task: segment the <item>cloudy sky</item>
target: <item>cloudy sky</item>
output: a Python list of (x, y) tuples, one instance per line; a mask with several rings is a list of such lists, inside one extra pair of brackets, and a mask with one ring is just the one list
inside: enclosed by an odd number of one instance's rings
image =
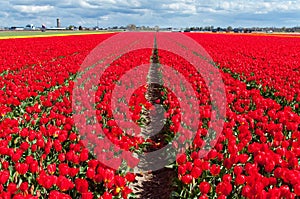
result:
[(90, 27), (98, 25), (102, 27), (126, 25), (132, 23), (138, 25), (147, 25), (151, 26), (158, 25), (162, 27), (170, 27), (204, 26), (211, 25), (225, 27), (230, 25), (235, 27), (242, 26), (276, 26), (280, 27), (285, 26), (295, 26), (300, 25), (300, 0), (215, 0), (139, 0), (5, 0), (0, 2), (0, 27), (21, 26), (28, 24), (34, 24), (39, 27), (43, 23), (50, 27), (56, 25), (56, 18), (60, 18), (62, 26), (76, 25), (77, 26), (82, 25)]

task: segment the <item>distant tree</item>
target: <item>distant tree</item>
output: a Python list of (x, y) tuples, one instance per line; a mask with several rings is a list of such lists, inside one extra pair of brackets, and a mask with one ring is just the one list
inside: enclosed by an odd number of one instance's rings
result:
[(227, 29), (227, 31), (232, 31), (233, 30), (232, 26), (228, 26)]
[(129, 24), (128, 26), (127, 24), (127, 29), (131, 31), (135, 31), (137, 27), (136, 26), (135, 24)]
[(81, 26), (79, 26), (79, 30), (83, 30), (83, 27)]
[(70, 30), (74, 30), (74, 25), (71, 25), (67, 28)]

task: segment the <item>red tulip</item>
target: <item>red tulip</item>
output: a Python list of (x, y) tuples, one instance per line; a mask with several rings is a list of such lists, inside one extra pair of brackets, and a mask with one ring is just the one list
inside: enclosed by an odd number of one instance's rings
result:
[(58, 168), (59, 170), (59, 174), (63, 176), (68, 175), (69, 171), (69, 166), (66, 164), (59, 164)]
[(300, 196), (300, 183), (299, 183), (295, 185), (294, 186), (294, 193), (297, 195), (295, 196)]
[(221, 182), (217, 185), (216, 190), (217, 194), (219, 195), (223, 195), (227, 196), (231, 193), (232, 189), (232, 185), (229, 183), (225, 182)]
[(22, 184), (21, 182), (20, 189), (23, 193), (24, 192), (28, 190), (28, 182), (23, 182)]
[(130, 182), (134, 182), (135, 180), (135, 175), (132, 173), (127, 173), (125, 176), (126, 180)]
[(184, 164), (186, 161), (186, 155), (185, 154), (181, 154), (177, 156), (177, 163), (180, 165)]
[(8, 180), (10, 176), (10, 175), (9, 171), (0, 171), (0, 184), (3, 184), (1, 185), (5, 184)]
[(251, 195), (251, 190), (250, 186), (247, 185), (243, 187), (242, 190), (242, 196), (246, 197), (250, 197)]
[(9, 183), (7, 187), (7, 191), (12, 194), (14, 194), (18, 189), (17, 190), (17, 185), (14, 183)]
[(57, 180), (57, 185), (59, 189), (63, 192), (73, 189), (74, 185), (71, 181), (71, 180), (68, 179), (64, 176), (59, 176)]
[(182, 175), (181, 181), (185, 184), (190, 184), (191, 183), (193, 178), (192, 177), (192, 176), (188, 174), (183, 176)]
[(86, 193), (88, 192), (88, 188), (89, 186), (87, 180), (83, 179), (77, 178), (75, 181), (76, 190), (81, 193)]
[(86, 174), (87, 178), (92, 179), (95, 177), (96, 173), (94, 169), (92, 168), (88, 168)]
[(47, 170), (49, 174), (53, 175), (56, 171), (56, 164), (51, 164), (47, 166)]
[(200, 177), (202, 173), (202, 169), (198, 167), (194, 166), (192, 169), (191, 174), (192, 177), (196, 179)]
[(232, 179), (231, 175), (230, 174), (226, 174), (222, 177), (222, 181), (225, 182), (230, 183)]
[(94, 197), (93, 193), (91, 192), (86, 192), (88, 193), (83, 193), (81, 194), (82, 198), (83, 199), (93, 199)]
[(28, 164), (24, 163), (17, 163), (15, 166), (17, 172), (21, 175), (23, 175), (27, 173), (29, 167)]
[(197, 199), (208, 199), (208, 196), (206, 195), (202, 195)]
[(39, 168), (38, 166), (38, 162), (35, 160), (34, 160), (30, 163), (29, 168), (30, 172), (33, 173), (37, 173)]
[(113, 196), (111, 196), (113, 195), (107, 192), (105, 192), (101, 197), (101, 199), (112, 199)]
[(234, 174), (237, 175), (241, 174), (243, 172), (243, 168), (240, 166), (235, 166), (234, 169)]
[(211, 188), (209, 183), (207, 182), (201, 182), (199, 186), (199, 188), (202, 194), (204, 195), (209, 193)]
[(218, 175), (220, 172), (220, 166), (218, 166), (214, 164), (213, 164), (210, 169), (211, 174), (214, 176)]
[(235, 184), (237, 185), (241, 185), (245, 183), (246, 179), (247, 178), (243, 175), (240, 175), (240, 174), (236, 176), (235, 180)]

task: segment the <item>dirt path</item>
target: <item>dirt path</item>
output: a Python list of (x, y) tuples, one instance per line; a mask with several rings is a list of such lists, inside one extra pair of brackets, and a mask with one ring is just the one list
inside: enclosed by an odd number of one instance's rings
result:
[[(171, 198), (171, 194), (173, 190), (172, 181), (176, 177), (176, 173), (173, 169), (163, 168), (159, 170), (146, 173), (138, 174), (136, 179), (138, 180), (131, 185), (133, 192), (138, 198), (145, 199), (167, 199)], [(154, 41), (154, 48), (152, 56), (152, 63), (148, 75), (148, 85), (149, 85), (146, 97), (147, 100), (154, 104), (156, 100), (161, 99), (161, 89), (162, 81), (160, 77), (159, 68), (160, 67), (159, 62), (156, 39)], [(165, 144), (163, 139), (164, 127), (163, 114), (163, 110), (158, 108), (156, 115), (152, 116), (149, 112), (145, 113), (144, 117), (148, 119), (145, 123), (145, 127), (142, 131), (142, 134), (149, 137), (157, 143)], [(163, 129), (156, 136), (157, 130)], [(147, 164), (147, 161), (140, 160), (146, 164)], [(150, 150), (147, 152), (151, 152), (151, 148)]]

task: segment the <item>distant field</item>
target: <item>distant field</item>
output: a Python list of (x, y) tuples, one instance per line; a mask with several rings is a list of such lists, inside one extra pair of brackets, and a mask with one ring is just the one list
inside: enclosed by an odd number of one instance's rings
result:
[[(55, 31), (51, 30), (53, 31), (40, 32), (42, 31), (0, 31), (0, 41), (1, 39), (20, 38), (24, 38), (39, 37), (58, 36), (78, 35), (89, 34), (103, 34), (112, 33), (114, 32), (102, 31)], [(244, 35), (263, 36), (271, 36), (290, 37), (300, 37), (300, 34), (294, 33), (245, 33), (209, 33), (212, 34), (225, 34)], [(202, 32), (196, 32), (199, 33), (204, 33)]]
[(48, 31), (44, 32), (38, 31), (0, 31), (0, 39), (15, 38), (20, 38), (35, 37), (54, 36), (63, 36), (68, 35), (87, 34), (102, 34), (109, 33), (111, 32), (103, 31), (104, 32), (100, 31)]

